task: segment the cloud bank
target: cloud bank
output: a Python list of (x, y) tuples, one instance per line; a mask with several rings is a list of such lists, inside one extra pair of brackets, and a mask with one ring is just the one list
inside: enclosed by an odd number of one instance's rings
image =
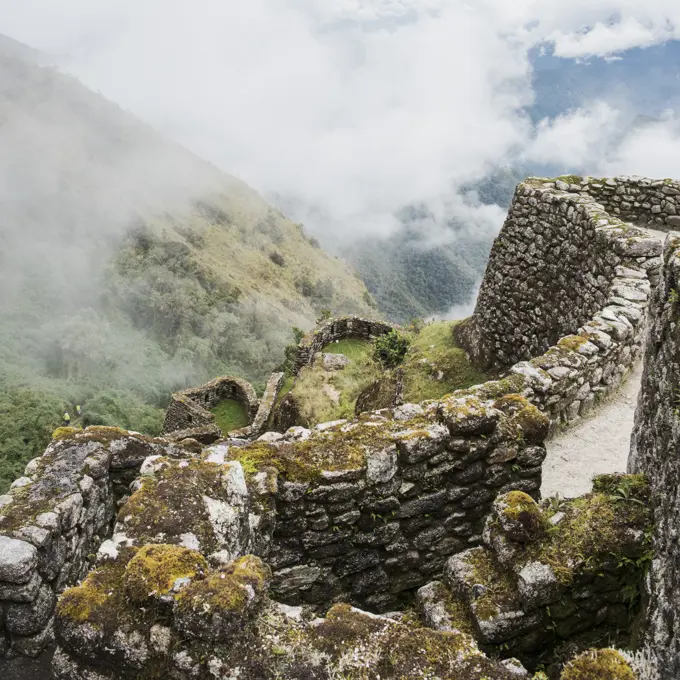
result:
[[(625, 116), (606, 102), (593, 101), (588, 107), (532, 127), (524, 111), (532, 103), (530, 49), (548, 44), (560, 58), (610, 56), (633, 47), (644, 47), (680, 37), (680, 7), (676, 0), (576, 0), (560, 4), (531, 0), (331, 0), (250, 0), (246, 4), (213, 0), (64, 0), (56, 5), (50, 0), (0, 0), (0, 18), (6, 33), (48, 53), (66, 70), (225, 170), (239, 176), (264, 193), (284, 196), (317, 233), (333, 230), (335, 239), (351, 239), (366, 234), (386, 234), (396, 227), (395, 212), (409, 203), (440, 206), (484, 230), (499, 228), (499, 217), (470, 202), (452, 199), (459, 187), (485, 175), (491, 168), (517, 162), (556, 163), (593, 172), (616, 171), (680, 175), (679, 163), (667, 149), (674, 148), (679, 126), (671, 121), (629, 137), (617, 148)], [(647, 143), (660, 147), (658, 156), (647, 152)]]

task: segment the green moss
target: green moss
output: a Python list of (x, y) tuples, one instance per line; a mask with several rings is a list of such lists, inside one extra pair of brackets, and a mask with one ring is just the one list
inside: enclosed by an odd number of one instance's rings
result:
[(576, 175), (564, 175), (562, 176), (555, 177), (553, 181), (561, 181), (568, 184), (579, 184), (583, 181), (583, 177)]
[(525, 407), (513, 415), (512, 421), (519, 426), (524, 441), (535, 444), (539, 444), (543, 442), (548, 435), (550, 424), (549, 418), (536, 407), (532, 404), (528, 403)]
[(567, 664), (562, 673), (561, 680), (636, 680), (636, 676), (623, 656), (614, 649), (594, 649), (585, 652)]
[(502, 496), (507, 505), (502, 511), (505, 516), (512, 521), (520, 524), (527, 538), (533, 541), (540, 539), (544, 534), (547, 529), (547, 520), (537, 503), (527, 494), (521, 491), (512, 491)]
[(318, 479), (322, 471), (332, 471), (361, 469), (366, 463), (366, 455), (369, 450), (383, 448), (394, 441), (392, 428), (406, 429), (406, 423), (388, 423), (372, 426), (358, 420), (349, 431), (342, 431), (341, 426), (315, 433), (306, 441), (294, 443), (286, 443), (275, 446), (262, 442), (256, 442), (243, 448), (231, 447), (229, 454), (231, 459), (240, 461), (246, 474), (251, 475), (267, 467), (273, 467), (285, 476), (289, 481), (306, 482)]
[(146, 612), (140, 608), (128, 609), (123, 584), (126, 564), (136, 552), (136, 548), (124, 548), (115, 561), (107, 563), (90, 573), (80, 585), (66, 590), (59, 598), (56, 610), (57, 616), (78, 623), (87, 623), (99, 629), (122, 626), (136, 616), (144, 617)]
[(627, 490), (634, 498), (643, 499), (647, 499), (649, 492), (649, 485), (647, 477), (643, 474), (633, 474), (629, 475), (616, 473), (614, 474), (601, 474), (593, 478), (593, 491), (612, 495), (617, 493), (622, 488)]
[(79, 428), (71, 427), (58, 427), (52, 434), (52, 440), (64, 440), (72, 438), (77, 433), (81, 431)]
[(476, 548), (468, 553), (465, 558), (466, 562), (472, 569), (470, 585), (479, 584), (484, 586), (486, 590), (482, 596), (475, 600), (473, 605), (478, 619), (487, 620), (496, 616), (503, 610), (509, 607), (514, 608), (520, 605), (515, 600), (515, 587), (510, 574), (495, 563), (490, 552), (483, 548)]
[(577, 352), (581, 347), (589, 341), (588, 337), (581, 336), (577, 335), (571, 335), (563, 338), (559, 340), (558, 345), (560, 347), (562, 347), (568, 350)]
[[(607, 492), (595, 492), (563, 504), (560, 509), (565, 515), (558, 525), (551, 528), (544, 540), (535, 545), (530, 545), (527, 556), (550, 565), (560, 581), (567, 586), (573, 581), (575, 574), (582, 572), (597, 573), (601, 564), (617, 559), (622, 565), (629, 564), (646, 563), (651, 557), (650, 538), (652, 522), (648, 485), (636, 475), (628, 487), (621, 481), (615, 489), (629, 488), (620, 493), (607, 487)], [(632, 540), (632, 531), (637, 531), (643, 538), (639, 540)], [(600, 489), (605, 482), (599, 481)]]
[(462, 598), (450, 589), (442, 586), (441, 595), (445, 609), (451, 620), (451, 625), (461, 632), (473, 635), (474, 629), (469, 608)]
[(246, 556), (236, 560), (224, 569), (210, 574), (207, 578), (193, 582), (181, 591), (176, 597), (177, 604), (180, 609), (190, 608), (194, 610), (201, 610), (205, 615), (211, 611), (230, 612), (242, 612), (251, 600), (247, 586), (251, 586), (257, 595), (261, 595), (265, 592), (271, 573), (269, 569), (258, 557)]
[(216, 407), (211, 410), (215, 417), (216, 424), (225, 435), (233, 430), (241, 429), (249, 425), (249, 416), (244, 406), (239, 402), (233, 399), (225, 399), (219, 403)]
[(201, 554), (195, 551), (175, 545), (153, 544), (142, 547), (126, 566), (124, 580), (126, 592), (132, 601), (142, 603), (152, 596), (163, 595), (171, 591), (177, 579), (184, 578), (194, 579), (203, 575), (208, 571), (207, 563)]
[(516, 394), (522, 391), (525, 386), (525, 380), (522, 375), (514, 374), (500, 380), (491, 380), (486, 382), (471, 390), (463, 390), (456, 392), (455, 396), (462, 396), (470, 394), (474, 394), (483, 400), (494, 400), (509, 394)]
[(416, 403), (429, 399), (439, 399), (446, 395), (487, 381), (493, 376), (476, 368), (470, 361), (466, 353), (455, 339), (453, 330), (458, 322), (436, 322), (427, 325), (415, 336), (407, 354), (403, 365), (404, 379), (404, 401)]

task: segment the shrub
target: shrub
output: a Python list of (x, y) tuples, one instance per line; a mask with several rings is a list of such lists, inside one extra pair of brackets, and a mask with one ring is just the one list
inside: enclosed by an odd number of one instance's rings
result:
[(273, 251), (269, 256), (270, 260), (276, 265), (281, 267), (285, 266), (285, 258), (277, 251)]
[(377, 338), (374, 342), (373, 358), (386, 368), (392, 368), (400, 365), (403, 361), (410, 344), (410, 339), (404, 334), (394, 329), (392, 331)]

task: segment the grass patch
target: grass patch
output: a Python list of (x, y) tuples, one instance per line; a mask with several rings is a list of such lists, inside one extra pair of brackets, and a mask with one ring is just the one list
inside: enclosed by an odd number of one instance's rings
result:
[(231, 431), (245, 427), (249, 424), (249, 418), (245, 408), (238, 401), (231, 399), (226, 399), (221, 402), (211, 411), (215, 416), (217, 426), (226, 434)]
[(404, 373), (404, 401), (416, 403), (429, 399), (438, 399), (451, 392), (485, 382), (495, 376), (483, 372), (471, 364), (464, 350), (458, 345), (453, 336), (452, 329), (457, 322), (444, 321), (427, 324), (414, 338), (403, 365)]
[(342, 354), (353, 363), (362, 361), (372, 353), (372, 345), (369, 341), (358, 338), (346, 338), (336, 342), (332, 342), (325, 346), (322, 351), (325, 353)]
[(357, 338), (349, 338), (330, 343), (323, 349), (323, 353), (342, 354), (352, 362), (340, 371), (325, 371), (320, 360), (312, 366), (303, 367), (291, 388), (304, 420), (311, 425), (354, 416), (357, 399), (363, 390), (384, 374), (384, 370), (372, 358), (373, 343)]

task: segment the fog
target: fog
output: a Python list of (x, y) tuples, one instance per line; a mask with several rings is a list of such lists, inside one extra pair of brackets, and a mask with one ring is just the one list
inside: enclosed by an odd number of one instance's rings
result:
[[(630, 130), (636, 104), (606, 92), (579, 107), (533, 125), (527, 111), (533, 102), (531, 50), (549, 50), (564, 59), (625, 58), (625, 49), (650, 47), (680, 37), (680, 7), (671, 0), (580, 0), (559, 4), (531, 0), (462, 2), (458, 0), (253, 0), (249, 2), (141, 0), (64, 0), (57, 5), (49, 0), (0, 0), (0, 17), (5, 33), (41, 51), (41, 62), (53, 64), (222, 169), (247, 181), (335, 250), (365, 236), (388, 237), (400, 228), (399, 211), (408, 206), (427, 206), (427, 217), (419, 222), (423, 249), (436, 248), (466, 232), (487, 241), (499, 230), (505, 210), (482, 203), (468, 188), (498, 167), (545, 168), (558, 172), (615, 173), (680, 176), (680, 124), (671, 110), (658, 122)], [(130, 138), (98, 140), (104, 129), (69, 127), (70, 110), (52, 110), (50, 117), (16, 116), (0, 128), (0, 200), (16, 200), (22, 193), (58, 197), (63, 180), (55, 170), (50, 148), (71, 148), (76, 166), (98, 145), (107, 161), (67, 190), (87, 194), (88, 212), (33, 220), (34, 225), (67, 220), (71, 230), (82, 228), (89, 237), (76, 242), (82, 247), (127, 229), (142, 201), (168, 206), (176, 199), (200, 194), (209, 176), (160, 146), (155, 150)], [(13, 233), (18, 261), (35, 262), (62, 247), (61, 240), (26, 238)], [(70, 254), (69, 272), (54, 272), (82, 288), (91, 267), (90, 255)], [(4, 278), (10, 289), (16, 277)]]

